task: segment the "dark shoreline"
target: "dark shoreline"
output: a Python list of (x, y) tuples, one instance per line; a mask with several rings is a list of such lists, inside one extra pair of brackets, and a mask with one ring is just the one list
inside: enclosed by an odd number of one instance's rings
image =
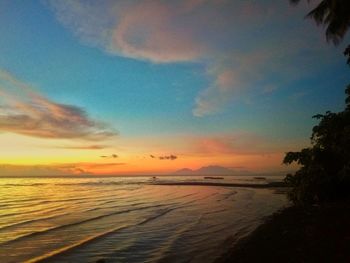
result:
[(231, 239), (231, 248), (218, 259), (215, 263), (224, 263), (233, 262), (237, 263), (260, 262), (288, 262), (292, 263), (307, 262), (350, 262), (350, 202), (343, 201), (336, 203), (328, 203), (321, 206), (299, 207), (292, 206), (285, 208), (270, 216), (267, 220), (248, 236), (235, 243)]
[(233, 183), (229, 183), (209, 182), (154, 182), (150, 184), (153, 185), (167, 185), (172, 186), (170, 185), (177, 186), (215, 186), (234, 187), (255, 188), (263, 188), (261, 189), (268, 188), (283, 188), (288, 186), (283, 182), (275, 182), (260, 184), (251, 184)]

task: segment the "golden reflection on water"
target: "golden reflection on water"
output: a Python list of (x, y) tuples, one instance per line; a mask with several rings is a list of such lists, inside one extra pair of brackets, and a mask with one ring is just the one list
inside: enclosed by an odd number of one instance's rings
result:
[(198, 260), (211, 257), (202, 251), (210, 251), (232, 233), (249, 231), (261, 217), (271, 213), (285, 203), (284, 197), (274, 195), (268, 190), (254, 190), (219, 187), (147, 185), (149, 178), (133, 178), (129, 179), (117, 178), (98, 179), (80, 178), (0, 178), (0, 262), (19, 261), (47, 258), (51, 260), (66, 261), (84, 260), (98, 259), (101, 250), (107, 258), (120, 262), (145, 262), (140, 259), (157, 260), (182, 251), (180, 256), (184, 259), (197, 251)]

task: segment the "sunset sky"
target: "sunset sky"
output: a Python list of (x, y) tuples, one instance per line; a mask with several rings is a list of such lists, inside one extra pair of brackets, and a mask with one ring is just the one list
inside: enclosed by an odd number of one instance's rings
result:
[(310, 118), (316, 113), (341, 110), (344, 106), (344, 89), (350, 79), (349, 71), (342, 53), (350, 38), (346, 37), (344, 43), (336, 47), (326, 42), (323, 29), (304, 16), (319, 1), (292, 6), (287, 1), (199, 0), (186, 0), (64, 1), (0, 0), (0, 175), (57, 175), (80, 174), (111, 175), (170, 173), (185, 167), (195, 169), (210, 165), (220, 165), (241, 171), (264, 172), (287, 170), (281, 163), (285, 152), (308, 146), (312, 126), (316, 123)]

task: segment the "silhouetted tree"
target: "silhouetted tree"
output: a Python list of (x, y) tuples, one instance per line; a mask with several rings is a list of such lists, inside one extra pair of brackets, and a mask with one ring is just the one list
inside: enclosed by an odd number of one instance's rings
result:
[[(286, 176), (285, 181), (291, 188), (288, 194), (289, 199), (296, 204), (300, 204), (313, 203), (334, 200), (350, 196), (350, 85), (345, 90), (346, 96), (346, 107), (344, 111), (337, 113), (333, 113), (329, 111), (324, 115), (320, 114), (313, 116), (313, 118), (320, 119), (319, 124), (313, 127), (311, 139), (311, 147), (303, 149), (299, 152), (290, 152), (286, 153), (283, 163), (290, 164), (294, 162), (298, 163), (301, 167), (294, 175), (290, 174)], [(339, 44), (346, 34), (350, 26), (350, 0), (322, 0), (316, 7), (307, 14), (307, 17), (314, 19), (317, 24), (326, 26), (326, 35), (327, 41), (332, 41), (335, 45)], [(347, 62), (350, 66), (350, 44), (343, 53), (348, 57)], [(297, 4), (301, 0), (289, 0), (292, 4)]]
[[(307, 14), (307, 17), (314, 19), (318, 25), (322, 25), (326, 26), (326, 35), (327, 41), (332, 41), (335, 45), (339, 44), (346, 34), (350, 26), (350, 0), (322, 0), (316, 7)], [(348, 57), (347, 63), (350, 65), (350, 46), (349, 44), (344, 53), (344, 55)], [(291, 4), (296, 4), (300, 2), (300, 0), (290, 0)], [(307, 1), (310, 2), (310, 0)]]
[(347, 61), (347, 65), (348, 63), (350, 66), (350, 45), (349, 45), (344, 52), (344, 55), (348, 57)]
[(290, 174), (286, 176), (285, 181), (291, 188), (288, 194), (289, 199), (297, 204), (313, 203), (334, 200), (350, 196), (350, 84), (346, 89), (346, 107), (344, 111), (337, 113), (327, 112), (323, 115), (319, 114), (313, 117), (320, 120), (319, 124), (313, 127), (311, 139), (311, 147), (303, 149), (299, 152), (288, 152), (283, 161), (284, 164), (298, 163), (302, 167), (293, 175)]

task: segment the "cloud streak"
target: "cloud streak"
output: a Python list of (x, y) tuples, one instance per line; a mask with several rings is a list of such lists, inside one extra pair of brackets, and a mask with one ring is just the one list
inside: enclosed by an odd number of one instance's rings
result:
[[(292, 145), (281, 145), (281, 143), (276, 143), (275, 139), (268, 138), (263, 136), (259, 136), (256, 134), (244, 132), (242, 133), (220, 134), (209, 136), (200, 136), (187, 138), (188, 142), (188, 145), (190, 145), (189, 153), (196, 155), (211, 156), (230, 155), (235, 156), (260, 156), (279, 153), (283, 153), (286, 149), (290, 149)], [(292, 148), (299, 147), (302, 142), (293, 142), (297, 145), (292, 146)]]
[(99, 157), (104, 158), (113, 158), (114, 159), (120, 157), (116, 154), (113, 154), (109, 155), (102, 155)]
[(176, 160), (178, 157), (176, 155), (170, 154), (171, 155), (166, 155), (158, 156), (158, 157), (154, 155), (149, 155), (149, 157), (153, 159), (166, 160)]
[(99, 150), (104, 149), (107, 147), (104, 145), (80, 145), (76, 146), (65, 146), (55, 147), (57, 148), (64, 149), (81, 150)]
[(112, 173), (116, 169), (121, 166), (125, 165), (125, 163), (95, 163), (81, 162), (79, 163), (64, 163), (60, 164), (40, 165), (22, 165), (4, 164), (0, 164), (0, 174), (4, 176), (57, 176), (80, 175), (89, 175), (109, 172)]
[(161, 160), (176, 160), (178, 157), (174, 155), (170, 154), (172, 155), (164, 156), (159, 156), (158, 159)]
[(102, 140), (117, 135), (116, 131), (111, 128), (107, 125), (101, 122), (91, 119), (84, 110), (76, 106), (63, 104), (55, 102), (47, 98), (32, 90), (30, 86), (22, 82), (9, 73), (5, 71), (0, 70), (0, 93), (1, 97), (0, 102), (0, 131), (16, 133), (35, 137), (46, 138), (59, 138), (74, 139), (97, 140)]

